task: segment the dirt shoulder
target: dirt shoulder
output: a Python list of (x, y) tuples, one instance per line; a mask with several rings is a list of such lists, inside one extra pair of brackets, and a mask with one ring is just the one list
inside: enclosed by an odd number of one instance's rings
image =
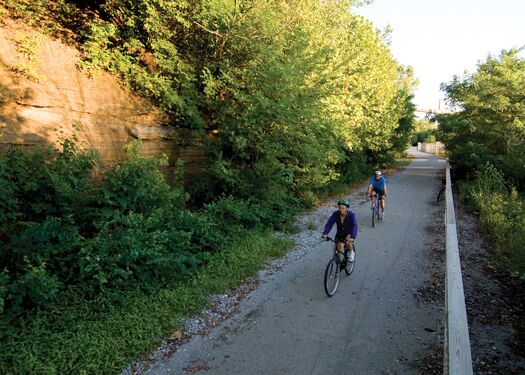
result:
[(457, 211), (458, 237), (463, 273), (463, 278), (471, 344), (474, 373), (479, 374), (525, 374), (525, 335), (524, 326), (525, 288), (510, 277), (508, 273), (496, 264), (494, 256), (490, 251), (490, 239), (484, 236), (477, 217), (459, 207)]
[[(474, 373), (482, 375), (497, 374), (525, 374), (525, 318), (524, 314), (525, 296), (525, 288), (510, 277), (508, 273), (496, 263), (494, 256), (489, 250), (491, 241), (484, 235), (477, 216), (464, 210), (460, 204), (456, 204), (456, 218), (466, 304), (468, 319)], [(433, 305), (435, 309), (442, 309), (444, 305), (445, 260), (442, 211), (440, 208), (434, 217), (434, 224), (426, 229), (436, 237), (428, 257), (434, 268), (425, 285), (416, 292), (422, 302)], [(423, 373), (434, 374), (442, 374), (443, 355), (438, 351), (443, 349), (443, 336), (441, 342), (424, 353), (418, 366)], [(444, 209), (444, 203), (434, 203)]]
[[(498, 266), (495, 255), (488, 250), (491, 240), (484, 235), (477, 216), (466, 211), (460, 204), (456, 204), (456, 220), (463, 278), (474, 373), (479, 375), (500, 374), (525, 374), (525, 288), (509, 276), (507, 272)], [(416, 295), (421, 302), (431, 305), (436, 309), (442, 309), (445, 303), (445, 259), (442, 210), (444, 210), (444, 202), (433, 204), (441, 207), (434, 216), (434, 223), (426, 229), (432, 233), (435, 239), (428, 256), (433, 268), (432, 272), (422, 288), (418, 289)], [(421, 355), (421, 359), (417, 364), (418, 369), (424, 374), (442, 374), (443, 362), (443, 339), (441, 335), (440, 342)]]

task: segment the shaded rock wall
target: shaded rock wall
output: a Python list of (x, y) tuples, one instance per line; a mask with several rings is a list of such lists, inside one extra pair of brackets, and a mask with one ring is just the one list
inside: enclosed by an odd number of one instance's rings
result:
[(143, 154), (154, 157), (167, 154), (172, 167), (178, 158), (183, 159), (188, 177), (201, 173), (204, 162), (204, 154), (202, 146), (195, 134), (174, 129), (164, 125), (167, 121), (166, 114), (147, 101), (135, 96), (120, 84), (117, 78), (106, 72), (100, 72), (91, 78), (77, 67), (80, 57), (76, 49), (38, 33), (11, 20), (4, 20), (0, 25), (0, 153), (15, 145), (26, 146), (49, 144), (57, 145), (65, 138), (75, 134), (81, 147), (97, 149), (103, 166), (116, 162), (123, 156), (123, 147), (133, 139), (143, 140)]

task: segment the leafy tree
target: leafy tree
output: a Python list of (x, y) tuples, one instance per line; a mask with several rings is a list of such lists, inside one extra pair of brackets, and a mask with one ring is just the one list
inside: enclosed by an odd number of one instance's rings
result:
[(442, 86), (450, 102), (458, 111), (452, 114), (437, 116), (440, 126), (440, 133), (458, 173), (462, 176), (472, 176), (472, 172), (489, 162), (498, 169), (515, 184), (521, 188), (525, 187), (525, 59), (520, 56), (520, 50), (512, 49), (507, 51), (502, 51), (499, 57), (489, 56), (486, 61), (480, 63), (475, 73), (461, 77), (456, 76), (452, 81)]
[(456, 78), (442, 86), (450, 102), (458, 112), (438, 116), (440, 136), (444, 141), (454, 167), (457, 177), (471, 179), (468, 183), (463, 185), (463, 193), (470, 197), (469, 202), (480, 214), (481, 223), (490, 234), (501, 241), (495, 241), (496, 253), (513, 275), (521, 280), (525, 280), (525, 252), (523, 247), (525, 215), (523, 198), (512, 185), (517, 186), (522, 192), (525, 185), (525, 59), (519, 53), (523, 50), (511, 49), (503, 52), (497, 57), (489, 56), (486, 61), (479, 63), (477, 72)]
[[(214, 135), (206, 147), (210, 161), (207, 174), (195, 190), (200, 195), (211, 198), (231, 194), (243, 197), (287, 197), (290, 193), (308, 202), (347, 171), (360, 169), (354, 163), (363, 161), (356, 154), (366, 154), (373, 163), (403, 149), (413, 120), (411, 97), (415, 82), (411, 70), (398, 64), (389, 51), (388, 34), (378, 32), (369, 21), (352, 13), (352, 7), (363, 5), (367, 1), (267, 0), (201, 0), (190, 2), (186, 0), (98, 0), (90, 2), (76, 0), (73, 4), (86, 12), (90, 20), (82, 25), (51, 15), (61, 25), (81, 34), (79, 47), (83, 53), (82, 67), (93, 71), (102, 68), (121, 76), (123, 82), (141, 94), (155, 100), (171, 117), (171, 126), (194, 129)], [(41, 0), (29, 5), (17, 0), (9, 0), (15, 9), (35, 9), (27, 14), (43, 13), (43, 9), (55, 9)], [(60, 0), (69, 9), (66, 15), (79, 14), (70, 10), (72, 3)]]
[(437, 124), (433, 122), (432, 123), (428, 118), (415, 120), (411, 140), (412, 145), (417, 145), (418, 142), (428, 142), (434, 139), (435, 140), (437, 129)]

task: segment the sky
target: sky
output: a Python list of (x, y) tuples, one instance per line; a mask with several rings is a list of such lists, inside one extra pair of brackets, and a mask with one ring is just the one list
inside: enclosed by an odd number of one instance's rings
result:
[(415, 92), (415, 103), (418, 109), (438, 109), (444, 96), (440, 89), (440, 83), (451, 81), (454, 75), (462, 75), (465, 71), (472, 73), (476, 71), (478, 62), (486, 60), (488, 55), (498, 56), (502, 50), (525, 46), (525, 0), (374, 0), (372, 4), (353, 9), (355, 12), (372, 21), (375, 27), (382, 30), (389, 24), (392, 29), (391, 38), (391, 50), (398, 63), (412, 66), (419, 85)]

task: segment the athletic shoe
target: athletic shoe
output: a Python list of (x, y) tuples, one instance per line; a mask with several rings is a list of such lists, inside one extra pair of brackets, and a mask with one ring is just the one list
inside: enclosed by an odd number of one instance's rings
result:
[(354, 262), (355, 260), (355, 252), (356, 251), (352, 250), (349, 255), (349, 260), (350, 262)]
[(384, 220), (384, 214), (385, 216), (384, 212), (382, 212), (380, 218), (380, 220)]

